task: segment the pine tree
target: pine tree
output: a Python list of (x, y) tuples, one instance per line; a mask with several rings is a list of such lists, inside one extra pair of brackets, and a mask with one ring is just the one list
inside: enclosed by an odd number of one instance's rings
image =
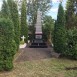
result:
[(11, 18), (13, 22), (14, 26), (15, 36), (15, 40), (17, 48), (17, 51), (19, 49), (20, 37), (20, 31), (19, 18), (17, 5), (13, 0), (7, 0), (9, 7), (11, 15)]
[(21, 15), (21, 36), (25, 35), (24, 36), (26, 37), (25, 42), (29, 41), (28, 40), (28, 29), (27, 22), (26, 18), (27, 20), (26, 15), (26, 1), (24, 0), (22, 2)]
[(54, 46), (54, 50), (59, 53), (63, 53), (65, 50), (65, 45), (66, 41), (65, 37), (66, 39), (65, 26), (65, 22), (64, 11), (62, 5), (62, 3), (60, 3), (59, 6), (57, 18), (57, 21), (55, 22), (54, 33), (53, 40)]

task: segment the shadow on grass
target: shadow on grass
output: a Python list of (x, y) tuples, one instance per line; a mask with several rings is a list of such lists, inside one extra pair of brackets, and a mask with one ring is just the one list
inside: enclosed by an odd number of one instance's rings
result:
[(77, 70), (77, 67), (66, 67), (65, 70)]
[(61, 54), (59, 55), (59, 59), (66, 59), (74, 61), (77, 61), (77, 59), (76, 59), (73, 57), (69, 55), (65, 56), (67, 55)]

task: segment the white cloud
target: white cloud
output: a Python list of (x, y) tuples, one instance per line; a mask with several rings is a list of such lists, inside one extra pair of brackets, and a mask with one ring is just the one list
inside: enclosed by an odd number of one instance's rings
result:
[(0, 0), (0, 9), (1, 11), (2, 2)]
[(58, 10), (58, 8), (52, 8), (51, 7), (50, 12), (57, 12)]
[(58, 0), (52, 0), (52, 3), (56, 3), (60, 1)]
[(67, 0), (50, 0), (53, 2), (51, 3), (56, 3), (61, 1), (66, 3)]

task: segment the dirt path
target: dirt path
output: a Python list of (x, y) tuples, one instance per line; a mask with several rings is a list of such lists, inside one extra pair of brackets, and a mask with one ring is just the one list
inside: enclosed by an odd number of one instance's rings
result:
[(51, 58), (51, 54), (52, 48), (23, 48), (25, 49), (21, 49), (19, 50), (20, 54), (16, 59), (15, 62), (29, 61), (33, 60), (37, 60), (42, 59)]

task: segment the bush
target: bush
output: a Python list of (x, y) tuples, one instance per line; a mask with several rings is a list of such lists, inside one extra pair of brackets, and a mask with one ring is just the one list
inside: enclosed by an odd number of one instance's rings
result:
[(12, 63), (14, 55), (16, 52), (16, 44), (14, 40), (14, 26), (11, 20), (10, 19), (0, 18), (0, 70), (11, 70), (13, 67), (13, 63)]
[(67, 49), (65, 53), (66, 56), (69, 56), (73, 58), (73, 59), (77, 59), (77, 29), (75, 27), (73, 30), (69, 30), (67, 34), (67, 40), (68, 38), (67, 43), (67, 47), (66, 45)]

